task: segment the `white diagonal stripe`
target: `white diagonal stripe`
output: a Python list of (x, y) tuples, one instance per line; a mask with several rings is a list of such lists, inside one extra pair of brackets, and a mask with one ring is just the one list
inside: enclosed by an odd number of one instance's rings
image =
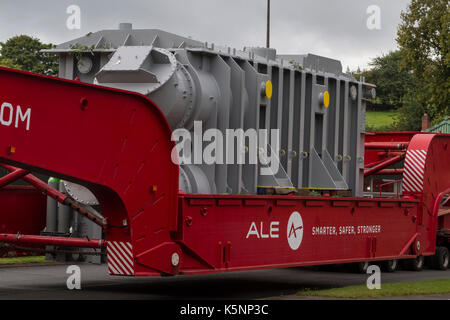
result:
[(411, 169), (407, 172), (407, 176), (408, 176), (412, 179), (419, 184), (420, 184), (422, 180), (423, 182), (423, 175), (422, 177), (417, 174), (413, 169)]
[(405, 181), (405, 183), (406, 181), (405, 186), (407, 186), (409, 190), (411, 190), (418, 191), (419, 189), (417, 185), (416, 185), (414, 181), (411, 180), (409, 176), (404, 176)]
[(415, 156), (411, 156), (411, 159), (409, 159), (413, 161), (408, 161), (408, 164), (414, 166), (422, 171), (422, 175), (423, 173), (425, 164), (422, 161), (415, 158), (413, 157)]
[[(123, 248), (122, 243), (119, 243), (115, 242), (115, 247), (119, 250), (121, 254), (121, 258), (123, 259), (125, 258), (130, 266), (134, 265), (133, 264), (132, 260), (129, 253), (124, 251)], [(132, 271), (132, 268), (131, 269)]]
[(123, 274), (122, 270), (117, 266), (116, 261), (117, 261), (114, 254), (111, 250), (108, 243), (108, 264), (115, 270), (115, 274)]
[(110, 259), (109, 262), (110, 265), (115, 269), (117, 273), (115, 274), (118, 274), (123, 275), (123, 271), (117, 266), (115, 261), (114, 260), (116, 259)]
[(111, 250), (114, 251), (114, 256), (116, 261), (124, 270), (128, 272), (132, 272), (133, 269), (123, 257), (118, 250), (115, 245), (111, 245)]

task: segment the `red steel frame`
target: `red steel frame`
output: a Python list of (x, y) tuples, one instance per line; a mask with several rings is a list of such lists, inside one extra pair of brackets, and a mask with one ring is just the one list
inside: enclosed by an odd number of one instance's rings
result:
[[(81, 184), (91, 189), (100, 202), (103, 215), (111, 274), (141, 276), (187, 274), (379, 260), (399, 259), (434, 254), (436, 240), (437, 214), (436, 205), (450, 188), (450, 172), (441, 172), (450, 162), (450, 153), (447, 149), (450, 136), (410, 134), (408, 139), (385, 139), (371, 151), (376, 153), (369, 163), (380, 163), (390, 157), (379, 159), (377, 148), (400, 151), (409, 159), (413, 150), (425, 150), (423, 189), (419, 192), (406, 192), (398, 199), (335, 198), (329, 197), (214, 195), (187, 195), (178, 191), (178, 166), (171, 161), (171, 154), (174, 144), (171, 140), (171, 131), (164, 116), (153, 102), (139, 94), (0, 68), (0, 102), (31, 109), (30, 130), (23, 125), (0, 125), (0, 161), (27, 171), (39, 172)], [(397, 147), (390, 142), (402, 142)]]

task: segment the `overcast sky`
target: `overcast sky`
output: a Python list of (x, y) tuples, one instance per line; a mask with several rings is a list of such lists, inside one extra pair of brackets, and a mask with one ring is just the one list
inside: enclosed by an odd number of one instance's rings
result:
[[(120, 22), (132, 22), (135, 29), (156, 28), (191, 37), (196, 40), (212, 42), (241, 49), (245, 46), (265, 46), (266, 0), (80, 0), (1, 0), (0, 9), (0, 41), (4, 41), (14, 35), (25, 34), (37, 37), (43, 41), (58, 44), (101, 29), (115, 29)], [(405, 9), (410, 0), (272, 0), (271, 44), (280, 54), (313, 53), (334, 58), (342, 61), (344, 68), (348, 66), (353, 70), (359, 66), (364, 69), (371, 58), (396, 48), (395, 39), (401, 11)], [(70, 30), (65, 26), (69, 15), (66, 11), (69, 5), (78, 5), (81, 10), (81, 30)], [(381, 10), (381, 30), (370, 30), (366, 27), (369, 16), (366, 11), (370, 5), (377, 5)]]

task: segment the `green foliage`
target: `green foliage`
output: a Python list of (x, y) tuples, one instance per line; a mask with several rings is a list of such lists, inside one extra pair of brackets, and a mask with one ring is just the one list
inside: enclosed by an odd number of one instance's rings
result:
[(418, 114), (427, 111), (435, 122), (439, 122), (450, 113), (450, 55), (449, 51), (450, 43), (450, 12), (448, 0), (412, 0), (406, 11), (401, 14), (402, 22), (398, 29), (397, 40), (403, 59), (403, 67), (412, 70), (417, 80), (416, 87), (405, 96), (403, 116), (400, 120), (399, 124), (406, 127), (417, 128), (417, 124), (410, 122), (410, 116)]
[(398, 109), (398, 115), (394, 125), (398, 131), (421, 131), (422, 126), (421, 121), (422, 117), (426, 111), (422, 104), (417, 100), (418, 90), (415, 86), (408, 91), (408, 93), (402, 98), (403, 106)]
[(402, 56), (399, 51), (395, 51), (375, 58), (368, 65), (372, 68), (359, 74), (366, 78), (366, 82), (372, 83), (377, 85), (377, 98), (373, 101), (369, 107), (375, 110), (380, 109), (396, 109), (402, 106), (402, 100), (404, 96), (413, 85), (414, 81), (412, 73), (404, 68), (401, 67), (402, 60)]
[(0, 265), (17, 265), (22, 264), (41, 263), (48, 263), (52, 261), (46, 260), (45, 256), (28, 256), (26, 257), (16, 257), (0, 258)]
[(397, 111), (368, 111), (366, 114), (366, 132), (390, 132), (400, 130), (393, 124), (396, 122), (398, 115), (399, 115)]
[(58, 69), (59, 63), (58, 58), (59, 57), (40, 52), (40, 50), (54, 48), (54, 45), (50, 44), (44, 44), (38, 39), (23, 35), (16, 36), (9, 39), (4, 43), (0, 43), (1, 47), (0, 52), (0, 64), (9, 67), (31, 72), (55, 76), (58, 74)]
[(292, 60), (290, 62), (289, 60), (289, 65), (293, 68), (298, 70), (301, 71), (303, 70), (302, 66), (297, 62)]
[(16, 65), (11, 59), (5, 58), (0, 57), (0, 66), (15, 69), (20, 69), (20, 66)]
[(377, 298), (399, 296), (424, 295), (437, 294), (446, 294), (450, 293), (450, 279), (440, 279), (438, 280), (410, 282), (388, 283), (383, 283), (380, 290), (369, 290), (366, 285), (360, 286), (352, 286), (321, 290), (305, 290), (297, 293), (297, 295), (304, 296), (316, 296), (336, 298), (348, 298), (352, 299)]

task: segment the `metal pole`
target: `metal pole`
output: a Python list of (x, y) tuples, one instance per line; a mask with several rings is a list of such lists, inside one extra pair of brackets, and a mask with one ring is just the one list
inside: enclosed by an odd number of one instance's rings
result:
[(267, 35), (266, 44), (267, 48), (270, 48), (270, 0), (267, 0)]

